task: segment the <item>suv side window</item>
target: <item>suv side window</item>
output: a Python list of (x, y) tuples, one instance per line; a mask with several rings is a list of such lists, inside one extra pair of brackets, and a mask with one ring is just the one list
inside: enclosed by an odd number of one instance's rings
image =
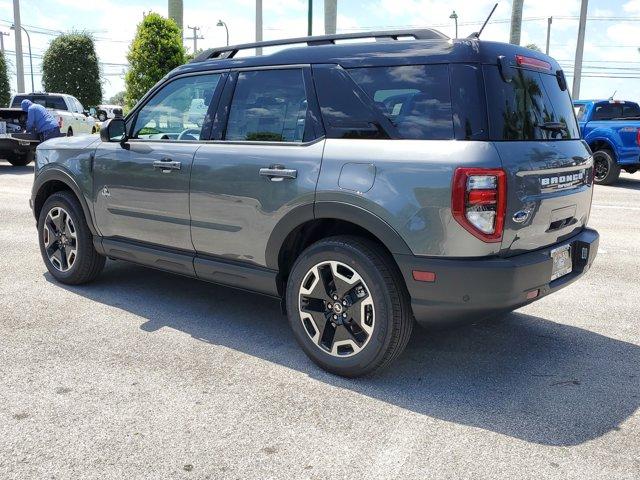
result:
[(187, 141), (199, 140), (203, 138), (203, 127), (206, 122), (209, 105), (214, 95), (215, 90), (221, 78), (221, 74), (206, 74), (179, 78), (162, 87), (137, 113), (131, 132), (131, 138), (150, 140), (172, 140)]
[(231, 103), (224, 140), (234, 141), (302, 142), (304, 138), (308, 106), (302, 69), (276, 69), (272, 70), (244, 71), (239, 72), (235, 89)]
[(405, 66), (361, 68), (353, 68), (348, 70), (352, 78), (367, 94), (376, 106), (393, 124), (402, 138), (429, 140), (454, 139), (454, 134), (448, 65), (409, 65)]

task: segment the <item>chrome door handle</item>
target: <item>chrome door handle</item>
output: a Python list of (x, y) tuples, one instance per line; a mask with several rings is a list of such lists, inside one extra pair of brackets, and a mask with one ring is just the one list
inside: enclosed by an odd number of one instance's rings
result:
[(259, 170), (259, 174), (268, 178), (272, 181), (281, 181), (285, 179), (293, 179), (297, 178), (297, 170), (293, 169), (288, 169), (281, 165), (273, 165), (267, 168), (262, 168)]
[(181, 162), (173, 161), (169, 159), (162, 159), (164, 160), (154, 161), (153, 164), (154, 169), (161, 169), (165, 174), (171, 170), (181, 170)]

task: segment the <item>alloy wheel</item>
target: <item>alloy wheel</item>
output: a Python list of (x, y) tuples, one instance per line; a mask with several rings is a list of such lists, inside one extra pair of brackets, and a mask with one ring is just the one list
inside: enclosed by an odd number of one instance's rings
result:
[(602, 156), (597, 156), (594, 160), (594, 168), (595, 172), (594, 172), (596, 180), (603, 180), (607, 175), (609, 171), (609, 167), (607, 159)]
[(77, 234), (74, 222), (66, 210), (57, 206), (50, 209), (46, 217), (43, 227), (43, 241), (47, 257), (52, 265), (60, 272), (68, 272), (73, 266), (77, 258)]
[(355, 269), (341, 262), (335, 261), (324, 261), (310, 268), (302, 281), (299, 293), (299, 316), (307, 335), (318, 348), (333, 356), (344, 357), (355, 355), (365, 347), (371, 338), (375, 324), (374, 304), (371, 292), (361, 276)]

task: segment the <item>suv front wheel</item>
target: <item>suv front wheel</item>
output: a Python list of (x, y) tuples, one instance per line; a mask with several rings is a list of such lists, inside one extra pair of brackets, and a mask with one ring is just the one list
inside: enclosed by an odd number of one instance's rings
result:
[(398, 271), (386, 252), (374, 243), (358, 237), (340, 236), (324, 239), (310, 246), (297, 258), (288, 280), (287, 291), (287, 306), (289, 321), (297, 341), (309, 357), (322, 368), (332, 373), (349, 377), (365, 375), (390, 364), (404, 349), (412, 332), (413, 321), (408, 294)]
[(61, 282), (67, 284), (79, 284), (86, 283), (94, 279), (102, 270), (105, 264), (105, 257), (99, 254), (94, 248), (92, 235), (87, 224), (80, 204), (72, 193), (65, 191), (52, 194), (46, 201), (40, 213), (38, 223), (39, 243), (42, 256), (46, 266), (51, 275)]

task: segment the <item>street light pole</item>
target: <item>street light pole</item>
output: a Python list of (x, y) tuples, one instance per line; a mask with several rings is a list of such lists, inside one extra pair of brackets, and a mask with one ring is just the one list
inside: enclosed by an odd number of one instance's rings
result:
[[(262, 0), (256, 0), (256, 9), (255, 18), (256, 18), (255, 22), (256, 32), (255, 31), (256, 42), (261, 42), (263, 39), (263, 33), (262, 29), (263, 17)], [(262, 55), (262, 47), (256, 47), (256, 55), (258, 56)]]
[(227, 24), (224, 21), (220, 20), (219, 20), (216, 26), (221, 27), (223, 25), (226, 31), (226, 45), (229, 46), (229, 32)]
[(308, 36), (312, 36), (312, 30), (313, 10), (313, 0), (308, 0)]
[[(32, 87), (31, 92), (35, 92), (34, 82), (33, 65), (32, 52), (31, 47), (30, 36), (28, 32), (24, 27), (20, 26), (21, 30), (27, 35), (30, 63), (31, 83)], [(14, 23), (10, 28), (11, 29), (15, 31), (16, 31), (16, 36), (19, 36), (20, 34)]]
[(458, 38), (458, 16), (456, 12), (455, 13), (455, 9), (450, 16), (449, 18), (454, 20), (455, 22), (455, 38)]
[(576, 50), (574, 66), (574, 71), (573, 86), (571, 94), (574, 99), (579, 99), (583, 57), (584, 43), (588, 5), (588, 0), (582, 0), (581, 7), (579, 24), (577, 45)]
[(546, 47), (546, 54), (549, 55), (550, 45), (550, 34), (553, 17), (548, 17), (548, 26), (547, 30)]
[[(24, 68), (22, 46), (22, 38), (20, 32), (15, 35), (16, 70), (17, 74), (17, 89), (18, 93), (25, 93), (24, 76)], [(21, 27), (19, 0), (13, 0), (14, 18), (14, 24), (17, 26), (19, 31)]]
[(3, 56), (5, 55), (4, 38), (4, 37), (9, 35), (9, 33), (4, 32), (0, 32), (0, 51), (2, 52)]

